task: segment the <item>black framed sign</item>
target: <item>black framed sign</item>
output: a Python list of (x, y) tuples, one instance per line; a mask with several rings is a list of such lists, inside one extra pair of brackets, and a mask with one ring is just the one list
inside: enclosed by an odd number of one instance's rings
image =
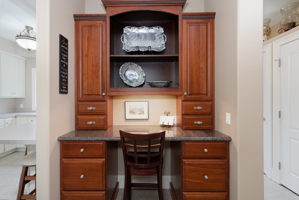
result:
[(67, 94), (68, 92), (68, 39), (64, 37), (64, 36), (60, 34), (59, 37), (59, 93), (62, 94)]

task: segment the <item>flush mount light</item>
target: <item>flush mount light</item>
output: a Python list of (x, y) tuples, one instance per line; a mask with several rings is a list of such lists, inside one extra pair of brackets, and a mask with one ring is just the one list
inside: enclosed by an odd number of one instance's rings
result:
[(36, 35), (32, 27), (30, 26), (25, 26), (25, 28), (20, 34), (16, 36), (16, 41), (21, 47), (30, 51), (32, 50), (36, 50)]

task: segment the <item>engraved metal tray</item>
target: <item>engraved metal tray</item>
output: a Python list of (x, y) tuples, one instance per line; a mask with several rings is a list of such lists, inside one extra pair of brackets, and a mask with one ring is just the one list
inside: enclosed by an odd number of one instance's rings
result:
[(129, 86), (133, 87), (137, 87), (145, 83), (145, 73), (141, 67), (135, 63), (131, 62), (128, 62), (123, 64), (122, 65), (119, 70), (119, 75), (123, 82)]
[(123, 33), (121, 37), (121, 41), (123, 45), (123, 50), (127, 52), (142, 51), (151, 51), (160, 52), (166, 49), (165, 45), (167, 38), (162, 27), (159, 26), (151, 27), (142, 26), (140, 27), (127, 26), (123, 28)]

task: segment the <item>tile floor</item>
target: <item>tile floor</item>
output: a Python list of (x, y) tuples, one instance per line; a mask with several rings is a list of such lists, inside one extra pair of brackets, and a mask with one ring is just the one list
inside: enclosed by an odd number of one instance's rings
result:
[(26, 165), (35, 164), (35, 153), (32, 153), (27, 156), (24, 156), (24, 152), (17, 152), (0, 159), (0, 200), (16, 200), (17, 195), (20, 176), (21, 175), (22, 165)]
[[(0, 159), (0, 200), (15, 200), (17, 195), (20, 174), (21, 172), (21, 168), (23, 164), (35, 164), (35, 154), (33, 153), (25, 157), (23, 152), (18, 152), (10, 155), (6, 157)], [(287, 189), (273, 182), (265, 177), (265, 196), (264, 200), (299, 200), (299, 196), (298, 196)], [(157, 191), (153, 190), (148, 191), (138, 190), (133, 190), (132, 195), (133, 199), (151, 200), (155, 200), (158, 198)], [(165, 190), (164, 193), (165, 200), (171, 200), (169, 190)], [(120, 190), (118, 196), (117, 200), (122, 200), (123, 190)]]

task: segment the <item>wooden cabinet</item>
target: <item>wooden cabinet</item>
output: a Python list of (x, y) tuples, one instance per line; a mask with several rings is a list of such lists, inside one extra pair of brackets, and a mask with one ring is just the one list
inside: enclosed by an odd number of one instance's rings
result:
[(77, 200), (81, 199), (92, 200), (106, 200), (111, 199), (116, 192), (117, 182), (117, 165), (115, 165), (115, 160), (117, 160), (117, 144), (112, 143), (100, 142), (76, 141), (65, 141), (61, 143), (61, 148), (60, 152), (61, 156), (60, 162), (61, 172), (61, 196), (62, 200)]
[(187, 13), (182, 16), (183, 20), (182, 27), (183, 31), (182, 42), (182, 53), (183, 83), (183, 95), (179, 102), (182, 107), (182, 120), (181, 124), (183, 129), (214, 129), (214, 23), (215, 13)]
[(106, 57), (107, 52), (106, 43), (106, 17), (103, 15), (74, 15), (75, 23), (75, 31), (76, 73), (76, 129), (107, 129), (107, 106), (108, 106), (106, 94), (106, 64), (107, 66)]
[[(179, 144), (172, 145), (172, 175), (173, 173), (172, 182), (172, 193), (176, 195), (178, 199), (189, 200), (228, 200), (229, 198), (229, 142), (219, 142), (215, 141), (211, 142), (187, 142), (182, 142)], [(178, 152), (182, 152), (179, 155)]]

